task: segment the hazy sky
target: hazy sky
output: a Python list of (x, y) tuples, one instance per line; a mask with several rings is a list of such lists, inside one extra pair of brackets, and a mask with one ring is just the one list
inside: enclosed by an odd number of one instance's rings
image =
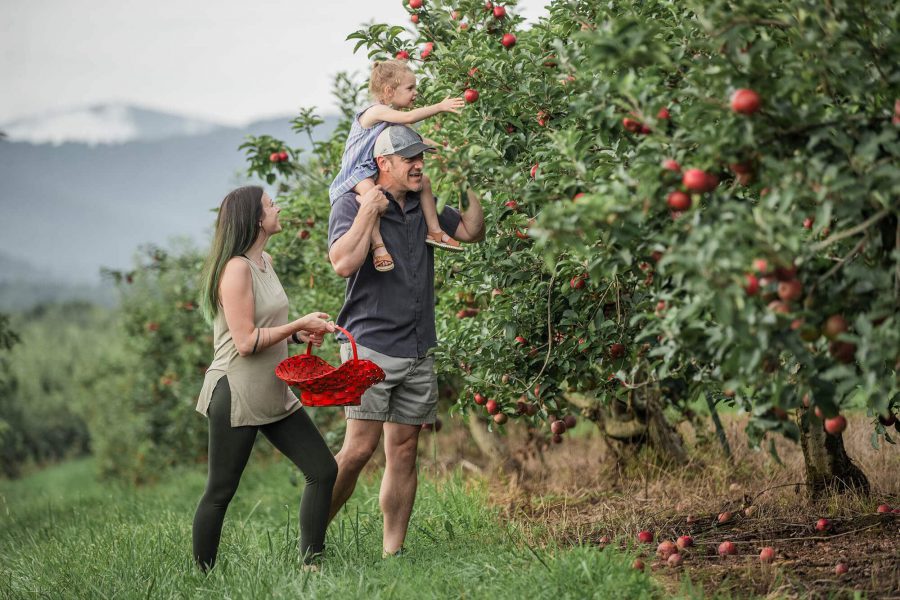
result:
[[(329, 91), (334, 74), (342, 70), (361, 71), (368, 67), (364, 51), (353, 55), (353, 43), (345, 41), (347, 35), (370, 21), (410, 24), (404, 0), (346, 0), (340, 2), (297, 0), (0, 0), (0, 122), (53, 110), (109, 102), (123, 102), (237, 124), (261, 117), (291, 113), (301, 106), (317, 106), (325, 112), (333, 106)], [(532, 20), (545, 13), (543, 7), (550, 0), (523, 0), (516, 11)]]

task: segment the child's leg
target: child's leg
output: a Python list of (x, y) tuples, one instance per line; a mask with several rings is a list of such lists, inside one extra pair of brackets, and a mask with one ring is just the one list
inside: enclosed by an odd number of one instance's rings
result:
[(426, 243), (449, 250), (461, 251), (462, 249), (459, 243), (450, 235), (442, 230), (437, 215), (435, 198), (432, 191), (430, 180), (427, 176), (423, 176), (423, 189), (420, 196), (420, 202), (426, 223), (428, 233), (426, 239)]
[[(393, 261), (385, 246), (383, 239), (380, 233), (380, 218), (378, 218), (372, 232), (370, 239), (370, 246), (373, 252), (373, 261), (377, 270), (382, 271), (388, 271), (393, 269)], [(375, 186), (374, 178), (366, 178), (358, 183), (353, 189), (355, 193), (359, 196), (364, 194)]]

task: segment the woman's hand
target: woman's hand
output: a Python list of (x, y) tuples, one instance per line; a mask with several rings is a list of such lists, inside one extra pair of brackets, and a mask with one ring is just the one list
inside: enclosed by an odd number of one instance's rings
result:
[(315, 312), (307, 315), (298, 320), (298, 330), (302, 330), (304, 333), (324, 335), (326, 333), (335, 332), (334, 323), (329, 320), (330, 318), (328, 314), (319, 312)]
[(324, 334), (318, 333), (309, 333), (305, 331), (297, 331), (297, 336), (301, 341), (303, 343), (312, 343), (315, 347), (320, 347), (322, 343), (324, 338)]

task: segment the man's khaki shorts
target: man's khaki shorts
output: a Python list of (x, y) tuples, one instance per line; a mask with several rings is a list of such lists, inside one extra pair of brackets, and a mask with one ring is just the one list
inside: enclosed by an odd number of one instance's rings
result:
[[(345, 412), (348, 419), (370, 420), (415, 425), (435, 422), (437, 399), (437, 378), (434, 369), (434, 358), (430, 356), (423, 358), (404, 358), (392, 357), (365, 347), (357, 343), (357, 352), (359, 359), (371, 360), (383, 369), (386, 376), (385, 380), (368, 389), (363, 395), (359, 406), (346, 407)], [(353, 355), (350, 343), (343, 343), (340, 349), (342, 362), (347, 360)]]

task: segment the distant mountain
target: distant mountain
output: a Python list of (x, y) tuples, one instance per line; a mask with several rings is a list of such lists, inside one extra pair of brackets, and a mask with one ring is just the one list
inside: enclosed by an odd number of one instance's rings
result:
[(188, 136), (209, 133), (224, 126), (210, 121), (170, 114), (123, 104), (106, 104), (36, 115), (0, 124), (0, 129), (6, 133), (10, 141), (22, 141), (37, 144), (49, 143), (56, 144), (71, 142), (93, 145), (100, 144), (118, 144), (136, 141), (153, 141), (179, 136)]
[(94, 283), (73, 283), (62, 281), (52, 276), (48, 271), (28, 262), (25, 258), (13, 256), (0, 252), (0, 312), (15, 312), (28, 310), (37, 305), (73, 301), (86, 301), (96, 305), (111, 307), (116, 304), (116, 291), (112, 281), (102, 281)]
[[(213, 210), (229, 190), (247, 182), (245, 157), (237, 148), (248, 135), (271, 135), (294, 147), (308, 149), (309, 140), (292, 132), (289, 115), (282, 118), (253, 123), (244, 128), (218, 128), (206, 133), (111, 145), (90, 145), (81, 143), (33, 144), (0, 139), (0, 254), (0, 281), (13, 279), (23, 260), (41, 272), (42, 280), (92, 284), (98, 283), (100, 267), (119, 269), (130, 268), (137, 247), (147, 243), (166, 245), (175, 237), (186, 238), (203, 247), (214, 222)], [(335, 128), (337, 117), (329, 117), (313, 136), (324, 140)]]

